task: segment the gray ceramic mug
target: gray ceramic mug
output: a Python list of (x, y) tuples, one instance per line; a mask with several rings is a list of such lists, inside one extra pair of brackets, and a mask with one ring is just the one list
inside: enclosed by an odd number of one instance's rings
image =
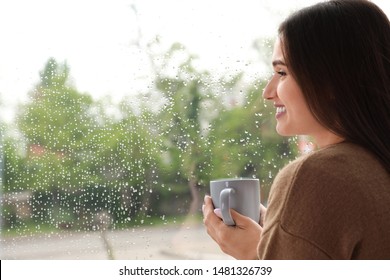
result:
[(224, 223), (228, 225), (236, 225), (230, 214), (230, 209), (232, 208), (241, 214), (251, 218), (258, 223), (260, 220), (260, 184), (258, 179), (246, 178), (230, 178), (226, 179), (222, 179), (210, 181), (210, 193), (215, 208), (220, 208)]

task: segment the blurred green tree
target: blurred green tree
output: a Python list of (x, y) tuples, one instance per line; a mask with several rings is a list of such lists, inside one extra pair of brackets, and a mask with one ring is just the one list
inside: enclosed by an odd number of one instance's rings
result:
[(207, 142), (208, 127), (207, 110), (212, 109), (212, 101), (210, 88), (207, 84), (210, 78), (207, 72), (197, 71), (193, 64), (194, 57), (189, 54), (185, 47), (179, 44), (174, 44), (166, 55), (166, 62), (161, 69), (157, 70), (155, 85), (162, 94), (166, 101), (163, 107), (159, 112), (157, 116), (158, 120), (158, 129), (166, 147), (167, 152), (165, 155), (171, 169), (174, 181), (187, 182), (192, 198), (188, 212), (189, 216), (196, 214), (199, 209), (200, 201), (199, 186), (204, 179), (208, 178), (209, 152), (209, 146)]
[(85, 139), (97, 124), (90, 113), (93, 103), (92, 98), (86, 94), (81, 94), (69, 84), (69, 67), (65, 64), (58, 64), (56, 59), (49, 59), (40, 75), (40, 81), (31, 93), (31, 101), (19, 109), (18, 125), (25, 138), (28, 149), (28, 170), (25, 181), (31, 190), (47, 190), (59, 187), (67, 189), (80, 186), (80, 178), (78, 170), (80, 163), (79, 155), (83, 154)]

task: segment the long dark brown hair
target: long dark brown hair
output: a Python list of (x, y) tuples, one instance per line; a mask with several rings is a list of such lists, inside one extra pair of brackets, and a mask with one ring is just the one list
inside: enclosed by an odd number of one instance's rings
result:
[(338, 135), (343, 137), (348, 141), (358, 144), (373, 152), (390, 172), (390, 25), (389, 20), (382, 10), (374, 4), (364, 0), (335, 0), (317, 4), (313, 6), (300, 10), (286, 19), (279, 27), (279, 35), (287, 65), (302, 91), (310, 109), (320, 123)]

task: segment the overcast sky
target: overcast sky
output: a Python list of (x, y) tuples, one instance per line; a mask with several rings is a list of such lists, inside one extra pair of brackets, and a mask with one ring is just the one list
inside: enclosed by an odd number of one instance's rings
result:
[[(252, 43), (255, 39), (275, 36), (278, 23), (293, 10), (318, 2), (313, 0), (288, 1), (250, 0), (230, 1), (214, 0), (37, 0), (0, 0), (0, 97), (4, 105), (0, 117), (7, 121), (12, 120), (12, 108), (18, 103), (26, 100), (28, 91), (39, 81), (39, 73), (50, 56), (61, 62), (66, 61), (70, 67), (74, 83), (79, 91), (87, 92), (97, 98), (108, 95), (116, 99), (136, 91), (140, 85), (135, 81), (147, 71), (147, 63), (139, 50), (133, 45), (138, 39), (139, 30), (142, 35), (141, 45), (147, 43), (157, 36), (161, 37), (162, 42), (167, 46), (175, 42), (183, 43), (192, 54), (197, 54), (204, 67), (217, 71), (242, 67), (237, 61), (251, 60)], [(379, 0), (375, 1), (389, 16), (390, 12), (390, 1)]]

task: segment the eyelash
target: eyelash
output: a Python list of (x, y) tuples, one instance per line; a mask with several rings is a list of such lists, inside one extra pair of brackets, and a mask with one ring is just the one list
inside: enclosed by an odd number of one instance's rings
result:
[(287, 73), (281, 70), (277, 71), (275, 73), (281, 76), (286, 76), (287, 74)]

